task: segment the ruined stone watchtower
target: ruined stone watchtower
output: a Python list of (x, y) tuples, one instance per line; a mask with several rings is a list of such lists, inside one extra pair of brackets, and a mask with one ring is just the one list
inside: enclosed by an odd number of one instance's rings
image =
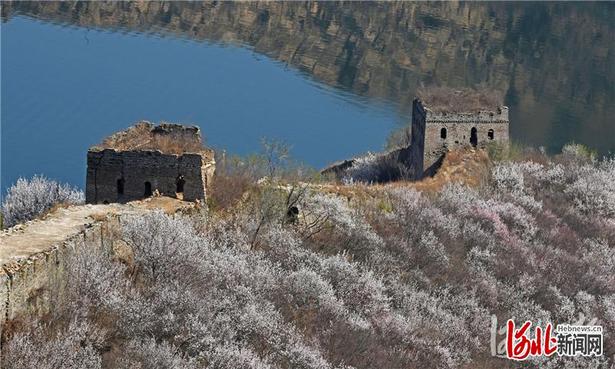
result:
[(417, 179), (424, 175), (433, 175), (445, 153), (450, 149), (467, 145), (482, 148), (491, 142), (509, 143), (509, 125), (508, 108), (501, 103), (501, 98), (496, 93), (471, 90), (455, 90), (440, 88), (433, 88), (429, 90), (420, 91), (417, 98), (413, 101), (412, 120), (411, 154)]
[(126, 130), (114, 134), (107, 138), (100, 144), (89, 149), (87, 156), (86, 203), (100, 203), (125, 202), (149, 197), (156, 192), (166, 196), (175, 197), (189, 201), (202, 200), (206, 198), (207, 189), (212, 180), (215, 168), (214, 154), (212, 150), (203, 147), (199, 127), (174, 124), (162, 124), (155, 126), (148, 122), (142, 121)]

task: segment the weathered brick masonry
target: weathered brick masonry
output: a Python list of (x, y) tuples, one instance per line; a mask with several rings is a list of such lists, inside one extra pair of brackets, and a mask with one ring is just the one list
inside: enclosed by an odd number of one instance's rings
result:
[[(205, 199), (215, 171), (215, 162), (213, 156), (213, 151), (202, 147), (200, 133), (198, 127), (187, 127), (179, 125), (164, 124), (156, 127), (145, 121), (127, 130), (118, 133), (105, 140), (110, 144), (92, 147), (87, 155), (86, 203), (101, 203), (126, 202), (149, 197), (156, 191), (163, 195), (191, 201)], [(183, 149), (179, 152), (168, 152), (160, 141), (168, 145), (179, 145), (187, 142), (192, 146), (188, 149)], [(130, 145), (125, 144), (129, 141)]]
[[(479, 92), (468, 90), (461, 91), (449, 90), (446, 95), (435, 97), (433, 105), (428, 101), (423, 101), (419, 98), (414, 99), (412, 108), (411, 137), (409, 145), (392, 150), (382, 155), (405, 166), (410, 174), (408, 179), (418, 180), (428, 176), (433, 176), (449, 150), (465, 147), (485, 148), (489, 143), (502, 143), (507, 144), (509, 140), (509, 121), (508, 108), (486, 100), (491, 100), (482, 96)], [(323, 174), (333, 174), (340, 178), (355, 164), (356, 159), (350, 159), (332, 165), (322, 170)], [(459, 95), (468, 99), (469, 104), (459, 103)], [(448, 103), (447, 98), (454, 99), (454, 103)]]
[(504, 106), (493, 107), (475, 112), (434, 112), (418, 98), (413, 101), (412, 145), (416, 147), (417, 152), (423, 152), (422, 173), (432, 174), (434, 167), (448, 150), (466, 146), (471, 146), (482, 148), (492, 142), (509, 143), (509, 125), (508, 108)]

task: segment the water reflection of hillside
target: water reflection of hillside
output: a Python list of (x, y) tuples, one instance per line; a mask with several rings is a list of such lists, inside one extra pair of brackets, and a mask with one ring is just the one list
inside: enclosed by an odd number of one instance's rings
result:
[(8, 18), (17, 11), (41, 19), (89, 27), (163, 33), (192, 39), (239, 43), (251, 46), (254, 50), (291, 65), (325, 83), (363, 95), (384, 98), (397, 103), (405, 113), (418, 85), (435, 83), (455, 86), (484, 84), (505, 91), (512, 116), (512, 134), (515, 139), (556, 149), (566, 141), (575, 140), (589, 144), (604, 152), (615, 149), (615, 67), (615, 4), (603, 3), (542, 4), (468, 3), (205, 3), (118, 2), (50, 3), (18, 2), (3, 4), (3, 18)]

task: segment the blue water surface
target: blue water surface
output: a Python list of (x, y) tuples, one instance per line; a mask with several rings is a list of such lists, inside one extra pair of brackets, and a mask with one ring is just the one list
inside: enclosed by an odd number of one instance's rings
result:
[(389, 132), (405, 120), (394, 107), (381, 102), (360, 97), (316, 83), (308, 77), (244, 47), (213, 44), (135, 33), (106, 32), (42, 22), (18, 15), (2, 25), (1, 88), (1, 181), (2, 193), (18, 178), (39, 174), (84, 187), (87, 149), (109, 134), (127, 127), (140, 120), (181, 122), (200, 126), (209, 146), (240, 155), (257, 152), (262, 137), (280, 139), (291, 145), (294, 158), (316, 167), (366, 151), (381, 149)]

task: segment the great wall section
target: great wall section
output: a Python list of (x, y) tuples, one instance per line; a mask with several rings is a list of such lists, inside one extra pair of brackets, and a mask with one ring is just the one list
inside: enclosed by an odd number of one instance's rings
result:
[(65, 274), (65, 262), (67, 256), (79, 248), (101, 248), (111, 256), (118, 253), (118, 247), (122, 247), (121, 234), (121, 224), (124, 217), (143, 214), (153, 211), (163, 211), (170, 214), (193, 209), (196, 204), (165, 197), (154, 197), (149, 199), (123, 204), (93, 205), (82, 205), (56, 209), (42, 219), (28, 222), (3, 231), (0, 235), (0, 263), (2, 267), (0, 271), (0, 335), (7, 326), (7, 322), (21, 317), (36, 316), (40, 317), (51, 311), (55, 305), (62, 302), (62, 294), (67, 282)]

